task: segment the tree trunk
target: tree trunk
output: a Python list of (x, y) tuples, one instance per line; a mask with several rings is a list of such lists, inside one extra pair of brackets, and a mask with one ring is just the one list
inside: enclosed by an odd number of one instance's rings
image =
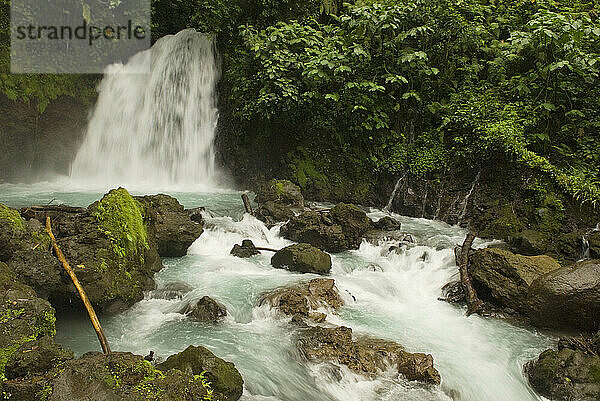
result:
[(476, 291), (472, 285), (472, 284), (468, 269), (469, 265), (469, 256), (472, 245), (476, 237), (476, 233), (470, 232), (467, 236), (461, 248), (461, 254), (459, 260), (459, 269), (461, 282), (464, 288), (466, 297), (467, 307), (467, 316), (469, 316), (480, 311), (484, 303), (478, 298)]

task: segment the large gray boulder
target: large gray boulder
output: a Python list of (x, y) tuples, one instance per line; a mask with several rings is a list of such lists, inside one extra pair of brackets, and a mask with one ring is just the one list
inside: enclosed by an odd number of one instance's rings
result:
[(276, 268), (286, 268), (291, 271), (303, 273), (326, 274), (330, 272), (332, 264), (330, 255), (309, 244), (302, 243), (286, 247), (276, 253), (271, 260), (271, 264)]
[(149, 212), (154, 223), (156, 240), (159, 254), (164, 257), (178, 257), (185, 256), (189, 247), (203, 232), (203, 226), (196, 218), (193, 222), (190, 212), (185, 210), (178, 200), (170, 196), (163, 194), (135, 197)]
[(178, 354), (170, 356), (166, 361), (158, 365), (157, 368), (164, 371), (168, 371), (172, 369), (176, 369), (186, 374), (195, 375), (199, 375), (204, 372), (206, 379), (210, 382), (213, 389), (217, 394), (215, 399), (219, 400), (236, 401), (241, 397), (243, 390), (243, 379), (233, 363), (224, 361), (216, 356), (210, 351), (203, 347), (190, 346), (185, 350)]
[(596, 330), (600, 324), (600, 260), (589, 260), (555, 270), (540, 277), (531, 284), (528, 295), (529, 311), (529, 316), (534, 324), (546, 327), (587, 330)]
[(527, 296), (529, 287), (534, 280), (542, 275), (560, 268), (559, 262), (548, 256), (525, 256), (514, 254), (510, 251), (496, 248), (490, 248), (475, 251), (471, 257), (470, 271), (473, 282), (479, 296), (483, 299), (504, 307), (508, 307), (526, 314), (528, 310)]
[(307, 243), (330, 252), (340, 252), (352, 249), (358, 249), (363, 238), (368, 231), (372, 229), (372, 223), (364, 211), (353, 205), (340, 203), (329, 211), (318, 212), (310, 210), (292, 218), (288, 223), (281, 228), (281, 235), (293, 241)]

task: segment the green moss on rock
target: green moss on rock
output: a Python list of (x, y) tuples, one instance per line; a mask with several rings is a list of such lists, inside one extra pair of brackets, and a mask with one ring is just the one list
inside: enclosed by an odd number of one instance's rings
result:
[(127, 190), (122, 188), (111, 191), (107, 194), (98, 202), (94, 204), (92, 213), (98, 222), (100, 230), (110, 238), (114, 252), (122, 258), (143, 257), (144, 251), (149, 248), (148, 239), (148, 234), (145, 225), (141, 205), (131, 196)]
[(166, 361), (158, 365), (157, 368), (166, 372), (175, 369), (187, 374), (194, 374), (196, 379), (205, 379), (212, 383), (212, 387), (217, 395), (217, 399), (224, 399), (228, 401), (236, 401), (241, 397), (243, 390), (243, 379), (233, 363), (225, 361), (217, 357), (210, 351), (203, 347), (190, 346), (185, 350), (178, 354), (170, 356)]
[(23, 220), (20, 215), (18, 211), (10, 208), (0, 203), (0, 220), (6, 220), (10, 222), (13, 227), (20, 230), (24, 230), (25, 226)]

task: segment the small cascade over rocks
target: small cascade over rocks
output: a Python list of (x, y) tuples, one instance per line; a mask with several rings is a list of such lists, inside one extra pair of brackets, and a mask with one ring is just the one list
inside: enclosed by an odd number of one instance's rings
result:
[(582, 237), (581, 250), (581, 255), (579, 261), (589, 260), (590, 258), (590, 243), (588, 239), (584, 236)]
[[(210, 188), (215, 186), (215, 159), (213, 143), (218, 115), (216, 104), (215, 89), (219, 75), (214, 39), (189, 28), (176, 34), (162, 38), (149, 50), (136, 54), (126, 65), (116, 64), (108, 67), (98, 89), (99, 98), (88, 126), (86, 137), (71, 167), (71, 178), (87, 185), (125, 185), (129, 187), (152, 186), (187, 186)], [(140, 66), (150, 65), (150, 74), (139, 74)]]

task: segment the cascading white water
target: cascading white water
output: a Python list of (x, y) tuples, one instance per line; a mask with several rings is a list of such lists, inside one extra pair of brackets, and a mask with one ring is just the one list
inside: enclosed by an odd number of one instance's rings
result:
[[(523, 372), (523, 364), (554, 344), (553, 339), (533, 330), (513, 326), (505, 321), (477, 316), (465, 317), (465, 308), (439, 301), (442, 286), (458, 276), (452, 247), (464, 240), (465, 230), (438, 222), (404, 217), (372, 209), (368, 216), (375, 220), (389, 215), (402, 221), (402, 231), (413, 235), (414, 243), (391, 254), (388, 249), (398, 241), (383, 239), (377, 243), (363, 242), (358, 250), (333, 255), (332, 277), (347, 303), (338, 313), (328, 313), (327, 323), (351, 327), (357, 336), (365, 335), (399, 342), (410, 351), (431, 353), (442, 378), (442, 386), (423, 386), (390, 374), (372, 378), (355, 375), (344, 366), (307, 362), (298, 352), (296, 345), (301, 329), (289, 322), (290, 318), (257, 303), (262, 294), (283, 285), (307, 280), (316, 276), (275, 269), (270, 264), (271, 253), (266, 252), (248, 259), (239, 259), (229, 254), (232, 246), (249, 237), (258, 246), (280, 249), (292, 242), (280, 237), (278, 225), (270, 229), (252, 216), (244, 215), (238, 193), (197, 196), (187, 193), (178, 198), (187, 207), (205, 205), (214, 215), (205, 214), (205, 231), (183, 258), (164, 260), (167, 267), (156, 275), (159, 288), (170, 282), (183, 281), (195, 289), (180, 299), (157, 299), (150, 294), (131, 309), (117, 316), (105, 317), (102, 323), (113, 349), (145, 355), (152, 349), (160, 359), (181, 351), (191, 344), (206, 346), (219, 356), (236, 364), (245, 380), (243, 401), (507, 401), (541, 401), (528, 384)], [(58, 341), (79, 354), (98, 347), (95, 334), (86, 318), (60, 316), (58, 324)], [(221, 324), (211, 325), (191, 321), (179, 313), (182, 304), (199, 299), (207, 294), (226, 306), (229, 314)], [(478, 239), (476, 247), (489, 245)]]
[[(124, 185), (129, 188), (150, 187), (177, 187), (212, 188), (215, 183), (215, 160), (213, 144), (218, 114), (216, 106), (215, 89), (219, 75), (214, 39), (189, 28), (175, 35), (162, 38), (149, 50), (136, 55), (125, 65), (116, 64), (108, 67), (104, 78), (99, 86), (99, 98), (88, 127), (86, 136), (71, 169), (71, 176), (73, 180), (96, 185)], [(150, 65), (150, 74), (137, 73), (146, 65)]]
[(462, 204), (462, 209), (461, 213), (459, 217), (459, 223), (463, 220), (466, 215), (468, 207), (468, 203), (470, 198), (474, 192), (475, 188), (479, 181), (481, 173), (481, 171), (480, 171), (473, 182), (471, 187), (469, 191), (465, 197)]
[(391, 211), (390, 210), (398, 192), (403, 181), (406, 176), (406, 174), (404, 174), (396, 183), (391, 195), (386, 206), (385, 206), (383, 210), (387, 211)]
[(588, 239), (584, 236), (582, 238), (581, 250), (580, 261), (586, 260), (590, 259), (590, 244)]

